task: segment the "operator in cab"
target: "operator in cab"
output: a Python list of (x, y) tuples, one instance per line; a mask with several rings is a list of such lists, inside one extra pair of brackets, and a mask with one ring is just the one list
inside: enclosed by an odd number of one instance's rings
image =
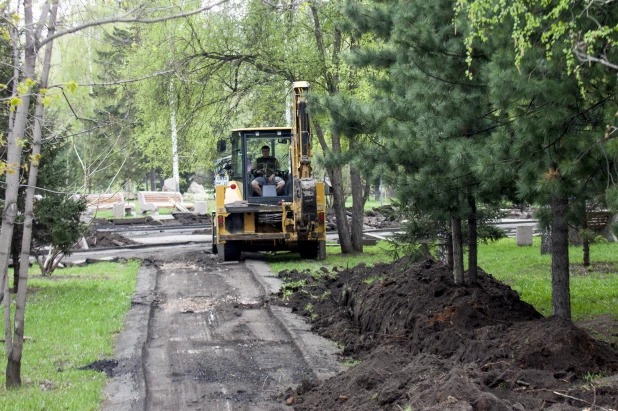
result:
[(278, 195), (285, 185), (285, 181), (280, 177), (276, 175), (277, 171), (280, 170), (280, 165), (278, 160), (274, 157), (270, 157), (270, 146), (264, 145), (261, 149), (262, 157), (257, 158), (251, 171), (251, 173), (257, 177), (252, 180), (252, 187), (257, 196), (263, 196), (262, 187), (267, 184), (270, 185), (276, 185), (276, 191)]

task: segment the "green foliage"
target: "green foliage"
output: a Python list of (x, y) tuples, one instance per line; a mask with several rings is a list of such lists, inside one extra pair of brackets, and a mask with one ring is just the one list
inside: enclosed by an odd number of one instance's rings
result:
[(594, 88), (593, 83), (586, 82), (581, 74), (586, 68), (586, 63), (599, 63), (618, 70), (618, 51), (615, 46), (618, 39), (618, 12), (613, 2), (574, 2), (566, 0), (551, 2), (543, 0), (457, 0), (457, 12), (459, 16), (465, 16), (471, 27), (466, 39), (468, 62), (472, 63), (474, 53), (478, 45), (475, 39), (486, 42), (499, 31), (506, 27), (513, 41), (512, 61), (518, 66), (522, 65), (525, 54), (535, 49), (543, 49), (548, 60), (557, 57), (563, 61), (562, 66), (569, 74), (574, 74), (585, 89)]
[[(509, 186), (503, 173), (480, 174), (476, 167), (478, 153), (482, 152), (488, 134), (500, 124), (501, 117), (486, 115), (492, 112), (486, 83), (479, 78), (467, 79), (464, 74), (466, 66), (464, 36), (454, 30), (454, 18), (453, 3), (431, 3), (416, 1), (360, 4), (348, 3), (343, 11), (354, 35), (372, 38), (353, 50), (348, 59), (349, 63), (356, 67), (373, 70), (374, 75), (370, 77), (371, 91), (368, 98), (338, 105), (341, 118), (334, 121), (344, 130), (377, 134), (381, 143), (364, 155), (365, 162), (374, 167), (381, 165), (388, 181), (396, 187), (398, 200), (409, 209), (408, 239), (401, 238), (405, 244), (412, 244), (419, 238), (434, 240), (438, 231), (449, 231), (449, 224), (452, 214), (466, 219), (470, 212), (467, 199), (472, 197), (475, 202), (495, 202), (498, 194), (508, 192)], [(486, 65), (486, 60), (474, 63), (474, 69), (480, 72)], [(407, 252), (417, 253), (419, 247), (415, 246)], [(343, 97), (333, 103), (348, 101)]]
[(35, 233), (34, 237), (37, 242), (44, 244), (50, 244), (60, 250), (66, 255), (83, 234), (84, 228), (80, 223), (80, 215), (85, 211), (86, 207), (85, 199), (75, 200), (69, 196), (49, 194), (35, 202), (35, 219), (33, 227)]
[(31, 268), (27, 312), (28, 323), (25, 332), (24, 359), (22, 363), (22, 387), (18, 390), (6, 390), (4, 372), (0, 376), (0, 410), (89, 410), (100, 409), (101, 393), (107, 379), (103, 373), (77, 369), (98, 360), (111, 358), (114, 345), (114, 337), (122, 328), (135, 288), (139, 263), (133, 261), (126, 264), (110, 263), (99, 263), (87, 266), (58, 270), (53, 279), (39, 276), (36, 267)]

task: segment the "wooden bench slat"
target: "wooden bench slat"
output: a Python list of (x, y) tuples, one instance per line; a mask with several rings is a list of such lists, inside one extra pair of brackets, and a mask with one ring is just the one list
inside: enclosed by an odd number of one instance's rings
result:
[(153, 192), (141, 191), (137, 193), (141, 211), (144, 214), (150, 211), (158, 213), (159, 208), (165, 208), (178, 209), (182, 211), (186, 211), (194, 209), (194, 205), (191, 203), (183, 201), (182, 196), (179, 192)]
[(125, 213), (133, 215), (136, 207), (134, 203), (125, 202), (124, 197), (122, 193), (102, 193), (98, 194), (76, 195), (75, 198), (86, 198), (87, 212), (90, 214), (97, 211), (112, 210), (116, 204), (123, 203), (124, 205)]

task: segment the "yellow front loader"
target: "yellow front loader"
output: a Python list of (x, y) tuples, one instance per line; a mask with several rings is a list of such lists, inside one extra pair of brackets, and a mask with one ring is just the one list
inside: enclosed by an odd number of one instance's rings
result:
[[(242, 251), (290, 250), (299, 252), (301, 257), (306, 259), (325, 258), (325, 231), (326, 208), (324, 183), (315, 181), (312, 174), (311, 159), (311, 138), (308, 114), (306, 108), (306, 100), (309, 89), (309, 82), (293, 82), (293, 127), (246, 128), (232, 130), (230, 139), (218, 141), (218, 152), (229, 153), (229, 158), (215, 177), (216, 210), (213, 214), (213, 252), (217, 253), (222, 261), (238, 260)], [(259, 156), (264, 156), (271, 165), (276, 163), (277, 169), (267, 171), (267, 175), (257, 167), (263, 160)]]

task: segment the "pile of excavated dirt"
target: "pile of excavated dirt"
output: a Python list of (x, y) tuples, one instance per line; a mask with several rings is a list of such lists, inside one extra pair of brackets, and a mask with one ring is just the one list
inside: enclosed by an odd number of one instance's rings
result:
[(381, 229), (384, 228), (398, 228), (400, 225), (400, 221), (402, 217), (399, 212), (390, 205), (385, 205), (381, 207), (375, 207), (370, 210), (365, 210), (364, 224), (373, 228)]
[(174, 220), (161, 220), (162, 225), (188, 225), (207, 224), (211, 224), (212, 220), (210, 215), (198, 215), (191, 213), (173, 213)]
[(127, 245), (138, 244), (138, 243), (119, 234), (114, 232), (98, 231), (94, 230), (94, 232), (89, 233), (86, 238), (89, 248), (104, 248), (123, 247)]
[[(363, 224), (372, 228), (380, 229), (389, 228), (396, 228), (400, 227), (400, 221), (402, 218), (400, 214), (390, 205), (386, 205), (381, 207), (374, 207), (373, 209), (365, 211), (363, 219)], [(326, 231), (333, 231), (337, 230), (337, 220), (333, 209), (328, 209), (326, 213)], [(346, 212), (349, 222), (351, 219), (352, 213), (351, 209), (347, 209)]]
[(344, 354), (360, 360), (359, 364), (318, 386), (290, 394), (296, 410), (393, 410), (411, 409), (454, 410), (531, 410), (542, 409), (563, 410), (596, 406), (618, 409), (618, 389), (611, 386), (586, 385), (585, 376), (601, 373), (612, 373), (618, 370), (618, 355), (614, 347), (592, 338), (583, 330), (566, 321), (556, 318), (544, 318), (530, 305), (522, 301), (514, 290), (484, 273), (479, 273), (479, 285), (474, 287), (454, 284), (447, 268), (431, 260), (412, 266), (404, 259), (391, 264), (380, 264), (368, 269), (363, 266), (337, 272), (323, 269), (320, 276), (306, 272), (285, 271), (278, 274), (286, 280), (306, 280), (307, 286), (284, 302), (294, 310), (311, 318), (313, 330), (344, 346)]

